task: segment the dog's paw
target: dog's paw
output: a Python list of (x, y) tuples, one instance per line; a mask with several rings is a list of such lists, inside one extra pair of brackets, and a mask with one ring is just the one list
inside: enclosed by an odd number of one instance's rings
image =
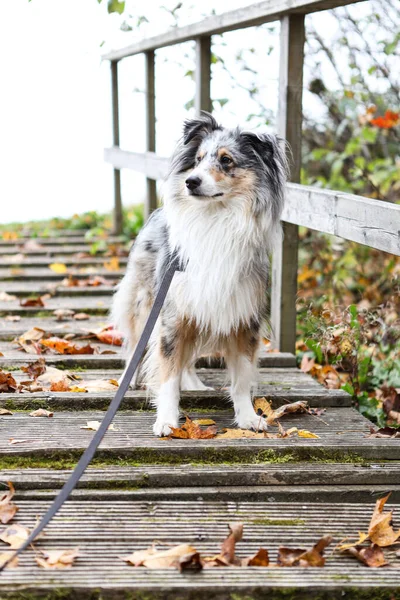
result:
[(239, 428), (243, 429), (247, 429), (257, 431), (267, 431), (268, 427), (266, 419), (258, 415), (254, 411), (251, 413), (246, 413), (241, 415), (237, 415), (235, 419), (236, 424)]
[(162, 417), (158, 417), (156, 421), (153, 426), (153, 432), (156, 436), (161, 437), (168, 436), (171, 432), (171, 427), (178, 428), (178, 418), (171, 417), (169, 418)]

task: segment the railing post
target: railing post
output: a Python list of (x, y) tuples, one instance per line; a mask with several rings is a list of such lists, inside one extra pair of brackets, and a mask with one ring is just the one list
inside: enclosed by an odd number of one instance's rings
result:
[[(155, 104), (155, 51), (147, 51), (145, 54), (145, 84), (146, 106), (146, 151), (155, 152), (156, 148), (156, 127)], [(157, 196), (156, 181), (152, 179), (147, 178), (147, 193), (145, 205), (145, 220), (149, 217), (150, 213), (157, 208)]]
[[(305, 35), (304, 28), (304, 15), (297, 15), (284, 16), (281, 20), (280, 47), (279, 104), (279, 134), (288, 141), (292, 153), (290, 178), (292, 182), (300, 182), (301, 154), (302, 99), (304, 48)], [(283, 222), (283, 229), (284, 237), (282, 243), (274, 252), (272, 264), (271, 319), (274, 346), (284, 352), (295, 352), (296, 332), (296, 305), (298, 254), (298, 226)]]
[(210, 92), (211, 76), (211, 36), (203, 36), (196, 39), (196, 54), (195, 77), (195, 110), (197, 115), (199, 115), (201, 110), (212, 112), (212, 105)]
[[(119, 111), (118, 88), (118, 61), (110, 61), (111, 71), (112, 97), (112, 118), (113, 146), (119, 147), (120, 140), (119, 133)], [(113, 234), (121, 234), (123, 227), (122, 205), (121, 192), (121, 183), (120, 170), (115, 168), (114, 169), (114, 200), (113, 223)]]

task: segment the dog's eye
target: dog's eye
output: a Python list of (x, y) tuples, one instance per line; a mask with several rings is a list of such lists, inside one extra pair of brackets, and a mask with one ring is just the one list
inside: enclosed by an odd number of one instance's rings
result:
[(223, 156), (222, 156), (220, 160), (223, 165), (228, 165), (232, 164), (233, 161), (232, 160), (229, 156), (225, 155)]
[(201, 161), (203, 157), (199, 155), (196, 157), (196, 159), (197, 163), (201, 162)]

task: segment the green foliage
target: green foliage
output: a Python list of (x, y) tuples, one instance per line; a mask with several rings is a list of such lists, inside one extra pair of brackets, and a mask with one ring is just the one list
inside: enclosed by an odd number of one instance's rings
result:
[(137, 235), (144, 224), (144, 205), (135, 205), (130, 208), (125, 210), (124, 211), (124, 220), (123, 231), (125, 236), (129, 239), (131, 239)]

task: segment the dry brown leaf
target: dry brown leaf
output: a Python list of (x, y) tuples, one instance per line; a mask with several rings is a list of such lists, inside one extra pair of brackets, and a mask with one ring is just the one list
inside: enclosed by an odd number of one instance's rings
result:
[(273, 411), (271, 404), (265, 397), (260, 397), (262, 398), (256, 398), (253, 403), (254, 409), (257, 415), (266, 419), (272, 415)]
[(62, 381), (58, 381), (51, 383), (50, 387), (50, 391), (57, 392), (65, 392), (70, 391), (70, 382), (66, 380), (60, 380)]
[(63, 569), (70, 568), (74, 562), (76, 558), (80, 556), (79, 549), (78, 548), (64, 550), (40, 551), (43, 556), (43, 558), (39, 556), (35, 557), (38, 564), (42, 567), (46, 569)]
[(84, 388), (88, 392), (114, 391), (117, 386), (118, 388), (118, 383), (114, 380), (90, 380), (86, 381), (82, 380), (79, 385), (80, 388)]
[(0, 302), (10, 302), (15, 301), (18, 299), (17, 296), (9, 294), (6, 292), (2, 291), (1, 293), (0, 291)]
[(29, 536), (30, 532), (27, 528), (19, 524), (14, 524), (9, 526), (0, 532), (0, 540), (10, 545), (14, 549), (19, 548), (26, 540)]
[(0, 416), (9, 415), (11, 415), (14, 414), (10, 411), (6, 409), (2, 408), (0, 408)]
[(304, 373), (308, 373), (309, 372), (314, 368), (315, 364), (315, 359), (310, 357), (305, 354), (304, 354), (301, 361), (300, 368)]
[[(86, 426), (81, 426), (80, 429), (83, 429), (97, 431), (102, 423), (99, 421), (87, 421), (87, 422)], [(114, 431), (118, 431), (119, 430), (115, 428), (114, 424), (111, 423), (108, 428), (108, 430)]]
[(241, 565), (247, 567), (247, 566), (268, 567), (269, 565), (269, 555), (267, 550), (260, 548), (256, 554), (251, 557), (246, 557), (248, 558), (241, 559)]
[(400, 430), (396, 428), (390, 427), (386, 427), (376, 430), (372, 427), (370, 427), (370, 429), (371, 433), (365, 437), (372, 438), (399, 438), (400, 436)]
[(80, 347), (73, 344), (67, 340), (61, 338), (55, 337), (50, 338), (41, 340), (41, 344), (46, 347), (58, 354), (70, 355), (83, 354), (93, 354), (96, 350), (89, 344)]
[(79, 321), (82, 320), (86, 320), (90, 319), (90, 315), (86, 313), (82, 312), (78, 313), (75, 313), (73, 316), (74, 319)]
[(53, 315), (55, 316), (57, 321), (60, 321), (67, 320), (73, 317), (75, 313), (73, 310), (69, 309), (57, 309), (53, 311)]
[(0, 393), (14, 393), (18, 390), (18, 385), (11, 373), (7, 373), (3, 371), (0, 368)]
[(22, 365), (21, 370), (26, 373), (32, 378), (35, 380), (46, 371), (46, 366), (45, 359), (43, 358), (39, 358), (38, 360), (32, 363), (28, 364), (28, 366), (23, 366)]
[(389, 565), (385, 558), (382, 549), (378, 545), (372, 544), (371, 546), (367, 547), (356, 546), (348, 548), (347, 551), (348, 552), (360, 560), (361, 562), (370, 567), (379, 567)]
[(266, 436), (265, 432), (256, 432), (251, 430), (243, 429), (236, 429), (224, 428), (221, 433), (219, 433), (215, 436), (217, 440), (218, 439), (236, 439), (247, 438), (264, 439)]
[(0, 522), (3, 524), (7, 524), (14, 516), (18, 510), (18, 507), (13, 503), (11, 501), (15, 493), (15, 490), (12, 482), (7, 482), (8, 487), (9, 485), (9, 490), (2, 495), (0, 495)]
[(21, 316), (19, 315), (7, 315), (5, 318), (6, 321), (11, 322), (19, 322), (21, 320)]
[(54, 413), (49, 411), (45, 409), (41, 409), (41, 408), (31, 412), (29, 416), (34, 417), (47, 417), (49, 418), (54, 416)]
[(275, 421), (279, 419), (285, 415), (290, 413), (301, 412), (305, 412), (307, 409), (307, 402), (302, 401), (298, 401), (293, 403), (283, 405), (274, 410), (273, 410), (270, 402), (264, 397), (260, 398), (256, 398), (254, 402), (254, 408), (256, 413), (261, 417), (266, 419), (268, 424), (275, 424)]
[(25, 299), (20, 299), (20, 306), (23, 307), (45, 307), (45, 304), (41, 296), (33, 296)]
[(278, 549), (278, 559), (277, 561), (279, 566), (290, 567), (298, 566), (303, 567), (320, 567), (324, 566), (326, 558), (322, 555), (326, 547), (330, 544), (332, 540), (331, 536), (324, 536), (310, 550), (298, 549), (300, 548), (294, 549), (282, 547)]
[[(3, 552), (5, 553), (0, 553), (0, 567), (1, 567), (9, 560), (11, 552)], [(18, 557), (15, 557), (7, 566), (6, 568), (16, 568), (18, 565)]]
[(171, 427), (171, 432), (169, 436), (163, 439), (171, 438), (186, 439), (210, 439), (216, 437), (217, 431), (217, 426), (212, 426), (205, 428), (207, 429), (202, 429), (199, 425), (195, 423), (186, 415), (186, 422), (179, 428)]
[(111, 257), (109, 262), (104, 262), (104, 268), (109, 271), (119, 271), (120, 267), (119, 265), (119, 261), (118, 257), (114, 256), (115, 257)]
[(68, 391), (75, 393), (86, 393), (87, 391), (87, 389), (83, 387), (75, 386), (71, 386)]
[(20, 347), (28, 353), (41, 354), (42, 352), (39, 342), (43, 338), (45, 334), (44, 330), (37, 327), (34, 327), (17, 338), (14, 341), (19, 344)]
[(64, 371), (51, 366), (47, 366), (46, 371), (36, 378), (36, 383), (46, 389), (51, 389), (51, 385), (60, 384), (60, 388), (65, 388), (58, 391), (69, 391), (65, 389), (70, 387), (72, 379), (73, 380), (77, 378), (70, 373), (70, 372), (66, 370)]
[(381, 547), (389, 546), (395, 543), (400, 537), (400, 530), (396, 532), (393, 529), (392, 525), (393, 515), (393, 510), (383, 514), (384, 506), (391, 494), (389, 493), (388, 495), (378, 500), (377, 500), (368, 530), (369, 538), (373, 544), (376, 544)]
[(222, 542), (220, 554), (210, 557), (204, 558), (204, 566), (209, 567), (214, 567), (236, 565), (240, 566), (241, 562), (235, 555), (235, 549), (236, 543), (242, 539), (243, 535), (243, 523), (232, 523), (228, 524), (229, 532), (228, 537)]
[(127, 556), (122, 559), (136, 567), (143, 566), (152, 569), (172, 568), (170, 567), (180, 568), (180, 560), (182, 560), (189, 555), (197, 553), (196, 549), (187, 544), (181, 544), (164, 551), (158, 551), (153, 547), (146, 550), (137, 551), (128, 556)]

